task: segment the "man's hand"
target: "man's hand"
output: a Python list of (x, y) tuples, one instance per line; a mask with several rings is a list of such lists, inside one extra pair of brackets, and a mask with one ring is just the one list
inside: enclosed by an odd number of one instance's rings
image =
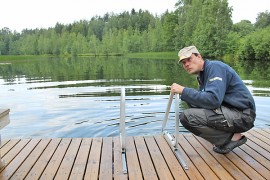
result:
[(182, 86), (176, 83), (173, 83), (171, 86), (171, 92), (173, 93), (182, 94), (183, 90), (185, 87)]

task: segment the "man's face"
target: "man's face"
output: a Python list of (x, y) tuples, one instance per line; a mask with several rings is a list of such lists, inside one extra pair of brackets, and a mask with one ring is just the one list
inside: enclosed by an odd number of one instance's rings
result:
[(185, 70), (190, 74), (198, 74), (201, 70), (202, 72), (203, 65), (203, 61), (200, 54), (196, 56), (193, 53), (190, 58), (184, 59), (180, 62)]

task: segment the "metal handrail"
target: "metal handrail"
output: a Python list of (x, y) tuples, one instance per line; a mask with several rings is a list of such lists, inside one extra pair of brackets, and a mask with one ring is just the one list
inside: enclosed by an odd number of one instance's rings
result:
[[(168, 143), (175, 154), (179, 161), (186, 170), (188, 170), (188, 167), (185, 162), (181, 155), (177, 145), (178, 143), (179, 125), (179, 102), (180, 104), (179, 94), (170, 93), (169, 99), (166, 110), (164, 119), (162, 123), (162, 133), (164, 137)], [(171, 108), (172, 100), (173, 102), (173, 97), (175, 97), (175, 137), (171, 136), (167, 131), (164, 131), (165, 129), (169, 114)]]
[[(169, 98), (169, 102), (168, 102), (164, 119), (162, 125), (162, 132), (166, 140), (172, 149), (179, 161), (186, 170), (188, 170), (188, 168), (186, 164), (181, 155), (177, 145), (178, 143), (179, 123), (179, 94), (175, 94), (171, 93)], [(126, 137), (125, 128), (125, 88), (121, 88), (120, 108), (120, 140), (122, 155), (122, 161), (123, 173), (126, 174), (127, 172), (126, 149), (126, 145), (125, 142), (126, 140), (125, 135)], [(175, 137), (171, 136), (168, 132), (164, 131), (168, 118), (173, 98), (175, 95)]]
[(174, 94), (172, 93), (170, 93), (169, 99), (166, 110), (162, 125), (162, 132), (163, 132), (167, 122), (169, 114), (171, 107), (172, 102)]
[(125, 149), (125, 88), (121, 88), (121, 92), (120, 105), (120, 138), (121, 148), (122, 150)]
[(125, 88), (121, 88), (121, 92), (120, 105), (120, 140), (122, 155), (122, 161), (123, 173), (125, 174), (127, 173), (127, 169), (126, 154), (126, 143), (125, 145), (126, 140), (125, 135), (126, 137), (125, 128)]

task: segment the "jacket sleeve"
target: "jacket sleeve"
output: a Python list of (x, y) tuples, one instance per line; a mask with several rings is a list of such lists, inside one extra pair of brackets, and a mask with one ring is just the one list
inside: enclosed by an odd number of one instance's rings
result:
[(221, 106), (221, 105), (223, 101), (227, 86), (226, 87), (227, 80), (226, 73), (226, 69), (221, 66), (215, 65), (214, 65), (205, 70), (205, 76), (204, 89), (201, 91), (191, 88), (184, 88), (181, 97), (182, 100), (187, 102), (187, 103), (195, 105), (196, 107), (210, 109), (215, 109)]

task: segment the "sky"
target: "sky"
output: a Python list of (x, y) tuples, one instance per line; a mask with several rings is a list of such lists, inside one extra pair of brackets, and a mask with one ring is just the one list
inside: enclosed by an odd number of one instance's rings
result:
[[(47, 28), (54, 27), (57, 22), (63, 24), (70, 24), (75, 21), (88, 20), (97, 15), (102, 16), (108, 12), (118, 14), (125, 11), (129, 11), (130, 12), (133, 7), (137, 11), (140, 9), (147, 10), (154, 15), (161, 15), (167, 10), (171, 11), (176, 10), (174, 6), (177, 0), (3, 0), (0, 4), (1, 5), (0, 16), (0, 29), (7, 27), (12, 31), (20, 32), (24, 29)], [(270, 0), (228, 0), (229, 6), (233, 7), (232, 19), (234, 23), (240, 22), (242, 20), (249, 20), (253, 23), (256, 23), (256, 18), (259, 12), (265, 12), (266, 10), (270, 11)]]

